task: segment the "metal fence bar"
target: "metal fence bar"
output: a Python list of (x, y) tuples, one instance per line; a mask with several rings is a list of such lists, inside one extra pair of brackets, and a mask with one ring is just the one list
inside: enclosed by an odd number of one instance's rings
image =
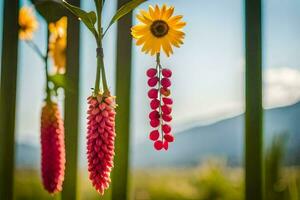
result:
[[(117, 45), (116, 75), (116, 90), (117, 102), (119, 106), (117, 109), (116, 122), (116, 131), (117, 135), (116, 139), (115, 150), (116, 155), (115, 157), (114, 168), (112, 176), (112, 200), (125, 200), (129, 198), (128, 191), (128, 178), (129, 166), (128, 162), (129, 158), (129, 151), (130, 129), (130, 117), (131, 83), (131, 76), (132, 58), (131, 60), (132, 41), (130, 32), (130, 28), (132, 24), (132, 14), (128, 14), (128, 15), (118, 22)], [(128, 2), (130, 0), (118, 0), (118, 8)]]
[[(65, 126), (65, 136), (66, 156), (66, 160), (65, 179), (63, 187), (62, 196), (61, 194), (63, 200), (74, 200), (78, 199), (78, 143), (79, 121), (79, 63), (79, 58), (80, 30), (79, 21), (73, 16), (68, 17), (67, 40), (67, 60), (66, 77), (69, 82), (72, 83), (71, 88), (65, 90), (65, 116), (64, 120)], [(68, 2), (74, 5), (80, 6), (80, 0), (69, 0)]]
[(13, 199), (14, 168), (14, 157), (15, 127), (15, 121), (16, 99), (18, 52), (18, 21), (19, 1), (4, 0), (3, 25), (3, 37), (2, 52), (0, 96), (0, 199)]
[(245, 127), (245, 194), (246, 200), (263, 200), (263, 138), (262, 121), (263, 117), (262, 100), (262, 39), (261, 20), (262, 22), (261, 13), (261, 0), (245, 0), (245, 36), (246, 48), (246, 104)]

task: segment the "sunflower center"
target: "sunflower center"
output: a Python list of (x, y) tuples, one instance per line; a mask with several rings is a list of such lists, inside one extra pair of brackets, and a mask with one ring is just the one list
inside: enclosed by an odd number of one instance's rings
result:
[(165, 21), (161, 20), (157, 20), (153, 22), (150, 28), (151, 32), (154, 36), (159, 38), (164, 36), (167, 35), (168, 31), (169, 31), (169, 27), (168, 25)]

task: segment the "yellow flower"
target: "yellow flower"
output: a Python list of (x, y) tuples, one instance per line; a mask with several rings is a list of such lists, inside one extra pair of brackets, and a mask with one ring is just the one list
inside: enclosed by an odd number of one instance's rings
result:
[(183, 43), (184, 35), (185, 35), (182, 29), (186, 24), (186, 23), (180, 20), (184, 17), (182, 15), (172, 16), (174, 11), (174, 7), (169, 7), (164, 4), (160, 9), (157, 4), (155, 7), (149, 6), (149, 12), (142, 10), (140, 12), (136, 17), (142, 23), (135, 26), (131, 29), (132, 36), (136, 39), (136, 45), (143, 45), (142, 50), (144, 52), (153, 55), (160, 52), (161, 48), (165, 52), (168, 57), (173, 53), (172, 46), (178, 47)]
[(19, 38), (22, 40), (31, 40), (33, 36), (33, 32), (35, 32), (36, 31), (38, 27), (38, 23), (35, 16), (34, 17), (33, 11), (31, 8), (27, 7), (22, 7), (19, 12), (19, 27), (20, 25), (19, 32)]
[(49, 48), (49, 53), (50, 55), (53, 59), (56, 72), (63, 73), (65, 72), (66, 60), (66, 56), (67, 36), (67, 17), (62, 17), (61, 19), (54, 23), (50, 23), (49, 26), (50, 35)]

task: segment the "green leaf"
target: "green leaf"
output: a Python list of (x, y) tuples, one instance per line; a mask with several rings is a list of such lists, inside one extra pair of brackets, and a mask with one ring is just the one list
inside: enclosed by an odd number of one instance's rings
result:
[(110, 27), (116, 22), (124, 16), (130, 12), (141, 4), (145, 2), (146, 1), (148, 0), (133, 0), (129, 2), (122, 6), (116, 13), (111, 20), (109, 24), (102, 37), (104, 37), (104, 36)]
[(52, 75), (49, 75), (49, 81), (50, 81), (54, 84), (54, 88), (53, 88), (56, 92), (58, 88), (62, 88), (70, 91), (73, 91), (73, 85), (70, 80), (67, 80), (65, 75), (63, 74), (56, 74)]
[(94, 25), (96, 25), (95, 24), (97, 20), (96, 13), (93, 11), (87, 12), (83, 10), (78, 7), (72, 5), (68, 3), (64, 0), (62, 0), (64, 6), (69, 10), (80, 20), (84, 23), (89, 30), (93, 33), (97, 40), (98, 35)]
[(47, 21), (47, 23), (55, 22), (56, 21), (67, 14), (66, 10), (60, 0), (31, 0), (39, 14)]
[(51, 81), (55, 86), (55, 87), (59, 88), (60, 87), (64, 88), (66, 87), (66, 83), (65, 76), (62, 74), (56, 74), (54, 75), (49, 75), (49, 81)]

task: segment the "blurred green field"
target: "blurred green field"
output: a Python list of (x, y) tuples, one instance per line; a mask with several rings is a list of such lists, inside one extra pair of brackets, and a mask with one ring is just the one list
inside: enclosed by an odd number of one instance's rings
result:
[[(197, 167), (191, 168), (163, 168), (136, 170), (132, 171), (132, 175), (130, 181), (131, 188), (130, 199), (139, 200), (243, 200), (243, 170), (240, 168), (234, 168), (227, 166), (225, 161), (219, 160), (210, 160)], [(59, 196), (55, 197), (48, 195), (42, 188), (38, 172), (31, 170), (17, 170), (15, 178), (15, 199), (26, 200), (35, 200), (59, 199)], [(298, 200), (300, 192), (300, 167), (285, 167), (282, 171), (280, 176), (272, 190), (267, 192), (272, 194), (269, 199), (273, 199), (272, 195), (277, 197), (282, 200), (288, 199), (291, 200)], [(89, 200), (96, 199), (108, 199), (109, 195), (105, 197), (100, 198), (91, 186), (86, 173), (79, 174), (79, 189), (80, 199)]]

